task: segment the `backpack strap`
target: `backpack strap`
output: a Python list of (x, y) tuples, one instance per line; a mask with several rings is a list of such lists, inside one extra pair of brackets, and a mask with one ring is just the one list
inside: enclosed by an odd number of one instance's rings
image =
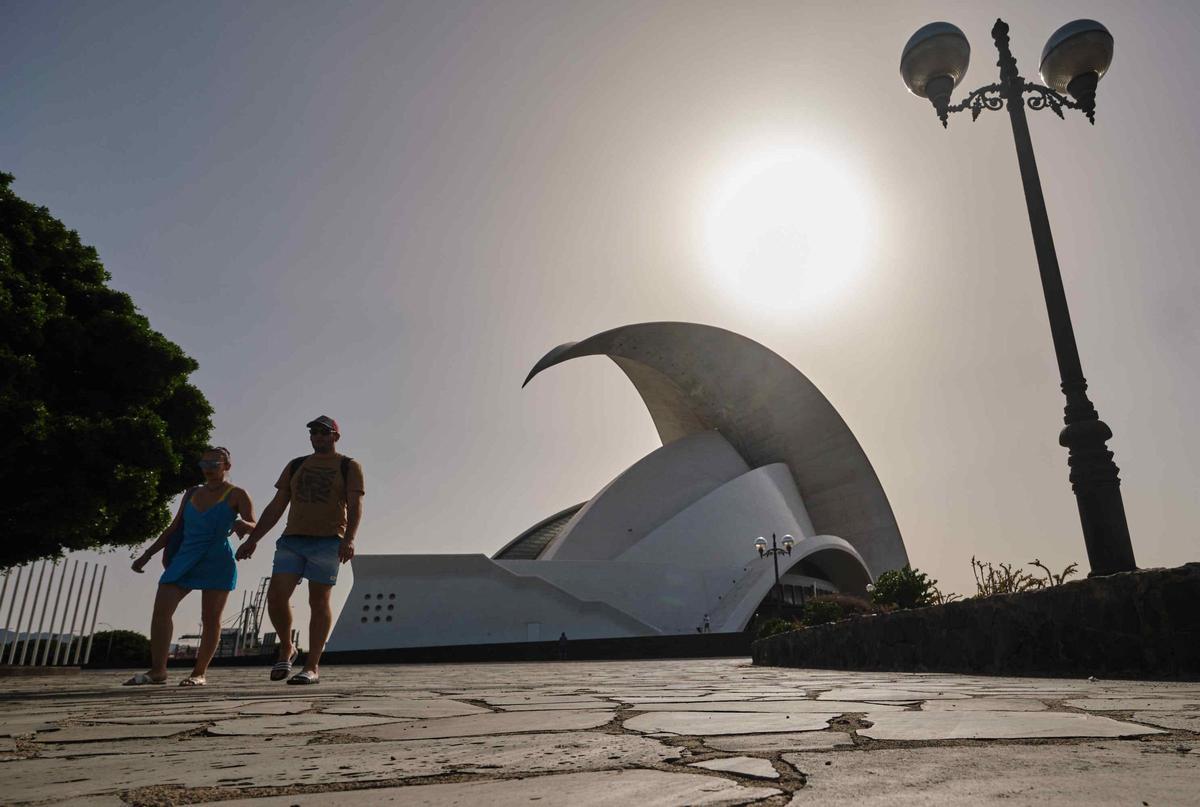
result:
[[(340, 468), (344, 490), (348, 483), (348, 472), (352, 458), (343, 455), (340, 462)], [(289, 478), (294, 476), (296, 472), (310, 455), (305, 455), (291, 460), (289, 464)]]
[(294, 477), (296, 472), (297, 472), (304, 462), (310, 455), (306, 455), (304, 456), (298, 457), (290, 461), (288, 468), (289, 468), (289, 478)]

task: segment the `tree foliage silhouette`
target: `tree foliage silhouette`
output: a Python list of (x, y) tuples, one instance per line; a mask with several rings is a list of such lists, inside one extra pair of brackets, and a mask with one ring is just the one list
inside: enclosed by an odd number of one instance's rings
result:
[(193, 464), (209, 439), (212, 409), (201, 392), (187, 380), (198, 364), (151, 326), (127, 295), (107, 287), (110, 278), (93, 249), (44, 209), (18, 198), (9, 187), (14, 177), (0, 172), (0, 427), (5, 433), (0, 462), (0, 568), (76, 550), (139, 544), (159, 533), (169, 521), (168, 503), (173, 496), (200, 478)]

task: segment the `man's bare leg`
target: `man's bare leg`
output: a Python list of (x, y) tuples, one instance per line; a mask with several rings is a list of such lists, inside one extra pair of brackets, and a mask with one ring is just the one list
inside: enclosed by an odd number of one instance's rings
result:
[(306, 656), (305, 671), (317, 673), (319, 662), (332, 627), (331, 594), (334, 586), (309, 581), (309, 598), (311, 610), (310, 623), (310, 647)]
[(159, 584), (156, 594), (153, 610), (151, 628), (151, 668), (148, 673), (149, 677), (155, 680), (164, 680), (167, 675), (167, 663), (170, 646), (173, 635), (173, 616), (179, 604), (190, 590), (170, 583)]
[(279, 572), (272, 575), (268, 588), (267, 597), (269, 618), (276, 632), (279, 646), (277, 661), (288, 662), (294, 649), (292, 642), (292, 627), (293, 619), (290, 599), (301, 578), (299, 574)]
[(191, 676), (204, 678), (208, 667), (219, 646), (221, 629), (221, 616), (229, 594), (229, 591), (213, 590), (203, 590), (202, 595), (202, 637)]

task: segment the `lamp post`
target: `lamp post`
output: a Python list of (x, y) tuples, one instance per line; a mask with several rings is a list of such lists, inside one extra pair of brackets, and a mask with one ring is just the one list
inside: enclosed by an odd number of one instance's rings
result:
[(111, 651), (115, 634), (113, 626), (108, 623), (100, 622), (97, 626), (109, 628), (108, 629), (110, 633), (105, 657), (105, 666), (109, 663), (111, 655)]
[[(773, 532), (771, 540), (771, 546), (768, 550), (765, 538), (760, 536), (753, 542), (760, 558), (771, 554), (774, 564), (774, 576), (775, 586), (774, 590), (778, 593), (779, 587), (779, 576), (778, 557), (782, 554), (790, 555), (795, 543), (793, 538), (789, 533), (783, 536), (779, 545), (776, 544), (776, 536)], [(782, 606), (782, 596), (777, 596), (780, 603)]]
[(899, 72), (912, 94), (930, 99), (945, 128), (950, 114), (970, 109), (973, 121), (985, 110), (1008, 110), (1059, 371), (1066, 403), (1059, 443), (1068, 449), (1069, 478), (1076, 498), (1092, 576), (1136, 569), (1119, 483), (1118, 469), (1105, 442), (1113, 435), (1088, 398), (1037, 169), (1025, 111), (1049, 109), (1062, 118), (1064, 108), (1080, 110), (1094, 125), (1096, 85), (1111, 63), (1114, 41), (1102, 24), (1091, 20), (1077, 20), (1061, 27), (1049, 38), (1041, 56), (1040, 73), (1048, 87), (1022, 79), (1009, 46), (1008, 25), (998, 18), (991, 32), (998, 54), (999, 82), (976, 89), (958, 104), (950, 105), (951, 94), (967, 70), (970, 48), (963, 31), (944, 21), (924, 26), (913, 35), (903, 49)]

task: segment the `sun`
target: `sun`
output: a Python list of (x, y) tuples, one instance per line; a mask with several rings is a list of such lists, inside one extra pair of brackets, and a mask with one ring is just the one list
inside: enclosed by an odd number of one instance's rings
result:
[(854, 172), (836, 159), (801, 147), (758, 151), (755, 156), (736, 162), (715, 182), (704, 217), (703, 234), (707, 262), (717, 286), (744, 303), (762, 309), (812, 312), (832, 305), (849, 290), (864, 265), (872, 233), (866, 194)]

